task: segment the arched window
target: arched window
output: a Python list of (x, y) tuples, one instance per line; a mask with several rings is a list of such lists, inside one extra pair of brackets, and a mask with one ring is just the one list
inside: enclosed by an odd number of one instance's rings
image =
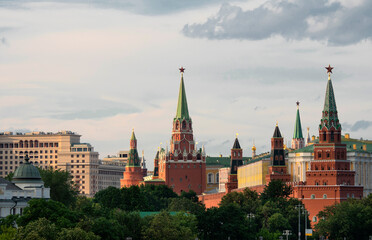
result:
[(327, 195), (325, 193), (323, 196), (323, 199), (327, 199)]
[(186, 122), (185, 119), (182, 123), (182, 129), (186, 129)]
[(175, 127), (177, 131), (179, 128), (179, 121), (176, 121), (176, 127)]
[(208, 173), (208, 183), (210, 183), (208, 184), (213, 183), (213, 174), (212, 173)]
[(315, 194), (312, 194), (311, 197), (311, 199), (315, 199)]
[(317, 222), (317, 217), (315, 215), (312, 220), (313, 222)]

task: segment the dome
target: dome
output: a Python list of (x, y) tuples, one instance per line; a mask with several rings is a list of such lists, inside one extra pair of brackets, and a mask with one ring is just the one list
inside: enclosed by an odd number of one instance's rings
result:
[(27, 155), (26, 154), (25, 160), (26, 162), (19, 165), (19, 167), (15, 170), (12, 182), (37, 182), (42, 182), (39, 170), (29, 162), (29, 159)]

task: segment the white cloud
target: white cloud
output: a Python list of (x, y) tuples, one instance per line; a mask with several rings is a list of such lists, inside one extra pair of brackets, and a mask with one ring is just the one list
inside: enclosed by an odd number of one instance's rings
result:
[(353, 44), (365, 40), (370, 40), (372, 36), (372, 18), (370, 13), (372, 9), (372, 1), (364, 1), (357, 4), (346, 4), (347, 6), (335, 1), (331, 2), (327, 0), (289, 1), (273, 1), (264, 2), (263, 4), (253, 9), (244, 10), (240, 7), (226, 3), (222, 5), (218, 13), (203, 23), (199, 24), (186, 24), (183, 29), (183, 33), (189, 37), (193, 37), (213, 39), (240, 39), (257, 40), (266, 39), (274, 36), (279, 35), (287, 39), (293, 39), (300, 40), (308, 38), (313, 40), (324, 41), (336, 45), (344, 45)]

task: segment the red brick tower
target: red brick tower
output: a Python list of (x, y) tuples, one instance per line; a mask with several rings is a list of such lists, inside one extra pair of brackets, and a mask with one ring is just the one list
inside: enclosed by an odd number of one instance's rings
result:
[(206, 165), (205, 154), (200, 149), (196, 150), (196, 145), (193, 136), (192, 121), (189, 115), (183, 77), (184, 68), (180, 68), (181, 75), (181, 79), (177, 109), (177, 112), (173, 122), (172, 136), (170, 146), (170, 151), (166, 150), (159, 153), (159, 178), (163, 179), (168, 186), (172, 187), (175, 192), (179, 194), (183, 191), (194, 190), (197, 194), (201, 194), (206, 189)]
[(346, 145), (341, 143), (341, 125), (339, 121), (335, 98), (332, 83), (330, 76), (332, 72), (332, 67), (328, 66), (327, 68), (329, 74), (323, 111), (321, 121), (319, 127), (319, 143), (314, 145), (314, 159), (311, 163), (311, 170), (306, 172), (306, 185), (302, 186), (296, 186), (294, 190), (295, 197), (302, 199), (310, 213), (313, 224), (317, 222), (316, 215), (325, 207), (345, 200), (349, 197), (361, 198), (363, 195), (363, 187), (354, 185), (355, 172), (350, 170), (350, 162), (347, 158), (346, 151)]
[(143, 181), (143, 174), (140, 161), (137, 150), (137, 142), (133, 129), (130, 141), (130, 150), (128, 155), (128, 159), (124, 174), (123, 175), (123, 179), (120, 180), (120, 186), (123, 187), (129, 187), (133, 185), (137, 185), (141, 182)]
[(233, 147), (231, 150), (231, 152), (230, 173), (228, 177), (228, 181), (225, 185), (226, 192), (229, 193), (234, 189), (238, 188), (237, 169), (238, 167), (243, 165), (243, 161), (242, 150), (239, 143), (237, 136), (236, 138)]
[(276, 125), (273, 136), (271, 139), (271, 165), (269, 168), (269, 173), (266, 177), (266, 184), (273, 180), (280, 180), (284, 182), (289, 182), (290, 180), (290, 176), (291, 175), (287, 174), (287, 169), (285, 163), (285, 155), (283, 143), (283, 138), (281, 134), (277, 123)]

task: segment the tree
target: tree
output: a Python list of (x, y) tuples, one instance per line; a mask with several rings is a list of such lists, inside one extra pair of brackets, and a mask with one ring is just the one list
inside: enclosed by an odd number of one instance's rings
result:
[(23, 226), (19, 228), (17, 233), (15, 239), (30, 240), (38, 239), (39, 240), (55, 240), (57, 235), (57, 229), (55, 225), (45, 218), (41, 218), (39, 219), (31, 222), (25, 226)]
[(238, 204), (233, 203), (233, 204), (224, 205), (218, 208), (214, 207), (208, 209), (203, 213), (197, 214), (198, 222), (198, 226), (199, 234), (200, 238), (205, 240), (210, 239), (228, 239), (230, 236), (230, 239), (249, 239), (253, 237), (249, 224), (247, 216), (241, 209)]
[(83, 230), (79, 228), (65, 229), (64, 227), (58, 234), (57, 240), (100, 240), (101, 238), (93, 233), (94, 232), (86, 232)]
[(167, 239), (170, 240), (184, 240), (195, 239), (196, 235), (196, 221), (195, 217), (191, 215), (187, 215), (183, 213), (178, 214), (175, 216), (171, 216), (168, 212), (164, 211), (156, 215), (152, 218), (148, 227), (144, 228), (144, 239), (159, 240)]
[(173, 198), (172, 200), (171, 198), (168, 208), (169, 211), (179, 211), (188, 212), (194, 214), (196, 214), (200, 212), (205, 211), (205, 209), (204, 205), (195, 202), (187, 198)]
[(123, 208), (122, 204), (121, 191), (121, 190), (112, 186), (109, 186), (109, 187), (100, 191), (96, 193), (94, 197), (94, 201), (99, 203), (103, 206), (107, 208)]
[(3, 179), (9, 180), (7, 181), (12, 181), (14, 174), (14, 172), (9, 172), (9, 174)]
[(287, 219), (280, 213), (276, 213), (269, 217), (268, 222), (268, 230), (271, 232), (277, 232), (282, 233), (283, 230), (290, 229), (291, 227)]
[(95, 218), (92, 227), (92, 232), (99, 236), (103, 239), (108, 240), (118, 240), (124, 238), (123, 233), (119, 224), (115, 219), (109, 219), (104, 217), (100, 217), (96, 219)]
[(274, 201), (280, 199), (284, 198), (288, 198), (290, 194), (291, 194), (293, 190), (291, 186), (287, 185), (283, 182), (279, 180), (273, 180), (267, 185), (265, 187), (263, 191), (260, 196), (260, 199), (264, 201), (264, 202), (270, 200)]
[(79, 220), (80, 216), (75, 212), (69, 209), (61, 203), (56, 201), (43, 199), (32, 199), (28, 202), (28, 206), (25, 208), (22, 216), (18, 218), (17, 222), (19, 226), (23, 226), (23, 227), (27, 226), (30, 222), (38, 220), (40, 218), (44, 218), (52, 223), (56, 226), (60, 228), (73, 228)]
[(50, 193), (51, 199), (57, 201), (61, 202), (67, 206), (74, 205), (78, 191), (72, 180), (72, 176), (69, 172), (58, 169), (56, 170), (51, 168), (49, 169), (43, 169), (39, 168), (40, 174), (43, 181), (45, 187), (50, 187)]
[(0, 235), (0, 239), (3, 240), (11, 240), (15, 239), (16, 232), (17, 232), (16, 228), (10, 226), (2, 225), (1, 224), (0, 231), (1, 231)]
[(142, 228), (144, 225), (144, 219), (141, 218), (138, 212), (127, 212), (117, 209), (113, 211), (113, 219), (115, 219), (119, 224), (122, 228), (121, 232), (122, 231), (124, 238), (131, 237), (133, 238), (131, 239), (141, 239), (142, 235)]
[(320, 220), (315, 227), (317, 234), (320, 235), (326, 236), (330, 239), (336, 239), (334, 240), (342, 239), (346, 238), (351, 240), (364, 239), (368, 239), (369, 236), (372, 235), (372, 206), (371, 197), (368, 198), (361, 200), (350, 199), (347, 201), (327, 207), (322, 211), (318, 215)]
[(248, 188), (247, 188), (242, 192), (232, 192), (227, 194), (221, 199), (220, 206), (228, 205), (232, 203), (235, 203), (239, 205), (245, 213), (249, 214), (250, 213), (256, 213), (257, 209), (260, 205), (259, 194), (255, 191), (253, 191)]

